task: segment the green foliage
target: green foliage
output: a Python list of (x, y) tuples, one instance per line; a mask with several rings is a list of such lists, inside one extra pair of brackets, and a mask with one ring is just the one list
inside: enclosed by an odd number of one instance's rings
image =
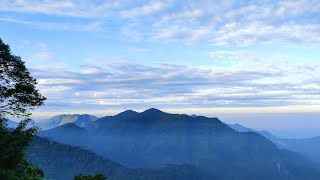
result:
[[(36, 127), (26, 128), (31, 121), (32, 120), (27, 117), (31, 115), (29, 111), (36, 107), (43, 105), (45, 99), (38, 91), (35, 86), (36, 85), (36, 81), (30, 74), (20, 57), (11, 54), (10, 47), (0, 39), (0, 179), (41, 179), (45, 174), (39, 169), (33, 168), (26, 160), (24, 152), (32, 138), (38, 130)], [(25, 117), (14, 130), (8, 129), (6, 125), (6, 121), (5, 117), (9, 115), (19, 117)]]
[(6, 115), (17, 116), (28, 116), (30, 115), (29, 111), (35, 107), (41, 106), (46, 98), (41, 95), (35, 86), (37, 84), (36, 81), (30, 74), (24, 63), (19, 56), (16, 56), (11, 53), (10, 47), (6, 44), (0, 39), (0, 102), (0, 117), (5, 117)]
[(74, 180), (104, 180), (107, 178), (103, 175), (101, 174), (93, 175), (95, 176), (89, 175), (83, 175), (81, 174), (76, 176), (75, 175)]
[(0, 179), (41, 179), (44, 175), (41, 169), (33, 168), (27, 161), (25, 157), (25, 151), (29, 143), (38, 129), (34, 127), (26, 129), (26, 127), (31, 120), (32, 119), (26, 119), (21, 122), (15, 130), (9, 130), (5, 125), (5, 120), (1, 118), (0, 123), (1, 123), (0, 128), (0, 153), (1, 151), (0, 158)]

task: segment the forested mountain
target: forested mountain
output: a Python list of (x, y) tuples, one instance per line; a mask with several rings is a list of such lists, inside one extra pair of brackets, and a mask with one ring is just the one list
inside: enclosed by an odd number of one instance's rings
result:
[(40, 122), (36, 125), (45, 130), (53, 128), (69, 123), (73, 123), (81, 127), (83, 127), (98, 119), (97, 117), (91, 115), (85, 114), (82, 115), (78, 114), (74, 114), (68, 115), (62, 114), (64, 115), (58, 115), (48, 119), (40, 121)]
[(92, 175), (100, 173), (104, 175), (109, 179), (122, 180), (148, 180), (153, 179), (158, 180), (169, 179), (167, 180), (186, 179), (192, 180), (205, 179), (210, 179), (215, 178), (207, 176), (193, 166), (187, 165), (168, 165), (155, 169), (130, 169), (110, 160), (97, 155), (94, 153), (81, 148), (62, 144), (42, 138), (35, 137), (30, 144), (26, 152), (28, 161), (33, 164), (33, 166), (37, 167), (43, 170), (45, 174), (45, 178), (47, 179), (68, 180), (73, 179), (74, 176), (80, 174)]
[(280, 179), (314, 179), (320, 178), (319, 168), (301, 155), (287, 150), (280, 149), (269, 140), (257, 133), (253, 132), (249, 132), (241, 133), (234, 130), (227, 125), (223, 123), (217, 118), (209, 118), (202, 116), (191, 116), (180, 114), (169, 114), (156, 109), (150, 109), (140, 113), (129, 110), (121, 113), (115, 116), (108, 116), (94, 121), (86, 126), (81, 130), (77, 127), (69, 128), (61, 127), (42, 132), (40, 135), (51, 138), (63, 143), (84, 147), (104, 157), (107, 157), (126, 166), (133, 167), (148, 168), (150, 167), (155, 168), (160, 167), (165, 164), (190, 164), (215, 177), (221, 179)]

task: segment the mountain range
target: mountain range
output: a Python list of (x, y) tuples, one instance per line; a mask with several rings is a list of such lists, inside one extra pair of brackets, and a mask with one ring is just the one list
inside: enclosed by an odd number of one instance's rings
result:
[(300, 154), (284, 149), (278, 147), (273, 142), (256, 132), (239, 132), (231, 128), (217, 118), (210, 118), (202, 116), (190, 116), (182, 114), (169, 114), (153, 108), (140, 113), (130, 110), (126, 111), (114, 116), (107, 116), (96, 120), (90, 121), (81, 127), (75, 123), (68, 123), (39, 133), (39, 136), (48, 138), (61, 143), (80, 147), (91, 151), (104, 158), (107, 158), (124, 166), (132, 168), (158, 168), (167, 164), (184, 165), (191, 165), (202, 172), (218, 179), (300, 179), (316, 179), (320, 178), (320, 172), (318, 166)]
[(98, 119), (96, 116), (85, 114), (79, 115), (81, 114), (72, 114), (66, 115), (68, 114), (61, 114), (63, 115), (58, 115), (45, 120), (39, 121), (41, 122), (36, 123), (37, 126), (44, 130), (49, 129), (63, 125), (69, 123), (73, 123), (81, 127), (83, 127)]

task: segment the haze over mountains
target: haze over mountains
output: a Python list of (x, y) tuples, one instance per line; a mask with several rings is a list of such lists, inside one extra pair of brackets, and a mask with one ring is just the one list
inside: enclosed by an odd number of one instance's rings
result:
[(48, 138), (61, 143), (81, 147), (120, 164), (127, 167), (134, 168), (160, 168), (167, 164), (184, 165), (190, 165), (197, 169), (200, 174), (221, 179), (312, 179), (320, 177), (320, 172), (317, 165), (302, 155), (283, 149), (279, 149), (279, 147), (263, 136), (256, 132), (238, 132), (222, 122), (217, 118), (209, 118), (202, 116), (190, 116), (182, 114), (171, 114), (163, 112), (157, 109), (149, 109), (141, 113), (130, 110), (126, 111), (114, 116), (108, 116), (94, 120), (82, 120), (88, 123), (79, 126), (75, 123), (67, 123), (59, 126), (60, 122), (67, 122), (62, 119), (59, 123), (50, 123), (50, 121), (46, 121), (47, 124), (55, 124), (56, 127), (40, 132), (39, 136)]
[(7, 127), (12, 128), (16, 128), (14, 127), (18, 126), (19, 123), (11, 120), (9, 119), (5, 119), (6, 121)]
[(62, 144), (38, 137), (35, 137), (26, 152), (28, 161), (36, 167), (40, 168), (45, 172), (45, 176), (47, 179), (68, 180), (73, 179), (74, 176), (80, 174), (104, 174), (109, 179), (120, 179), (124, 180), (129, 179), (135, 180), (164, 179), (174, 180), (179, 179), (210, 179), (212, 178), (201, 172), (193, 166), (187, 165), (168, 165), (160, 167), (156, 169), (137, 169), (127, 168), (109, 159), (101, 157), (94, 153), (81, 148)]
[(320, 163), (320, 153), (319, 148), (320, 150), (320, 138), (319, 136), (310, 138), (298, 139), (279, 138), (266, 131), (257, 131), (243, 126), (239, 124), (233, 124), (228, 126), (240, 132), (254, 132), (258, 133), (262, 135), (273, 142), (274, 143), (280, 148), (287, 149), (291, 150), (295, 152), (298, 152), (309, 158), (311, 160)]
[[(288, 149), (302, 154), (312, 160), (320, 163), (320, 153), (318, 150), (320, 147), (320, 137), (316, 137), (299, 139), (291, 138), (292, 139), (286, 138), (280, 138), (274, 135), (267, 131), (261, 130), (263, 131), (258, 131), (241, 125), (236, 123), (237, 124), (228, 124), (228, 126), (235, 130), (239, 132), (255, 132), (265, 137), (270, 140), (274, 143), (280, 148)], [(40, 123), (35, 124), (43, 129), (41, 130), (46, 130), (50, 129), (69, 123), (74, 123), (79, 126), (80, 127), (74, 127), (73, 128), (79, 131), (85, 131), (85, 127), (87, 128), (92, 125), (95, 120), (100, 119), (96, 116), (85, 114), (64, 114), (62, 115), (58, 115), (39, 122)], [(9, 127), (15, 127), (18, 123), (14, 121), (8, 120), (7, 122)], [(60, 135), (56, 132), (59, 130), (54, 130), (51, 136), (57, 135), (57, 139)], [(135, 114), (135, 112), (129, 110), (120, 114), (128, 114), (132, 113)], [(63, 128), (72, 128), (72, 125), (73, 124), (69, 124)], [(194, 114), (190, 116), (195, 118), (198, 116)], [(113, 116), (108, 116), (103, 119), (111, 118)], [(80, 135), (82, 133), (77, 133), (78, 137)], [(62, 130), (61, 129), (62, 133), (66, 130)], [(50, 134), (50, 131), (45, 132)], [(82, 127), (84, 128), (78, 128)]]

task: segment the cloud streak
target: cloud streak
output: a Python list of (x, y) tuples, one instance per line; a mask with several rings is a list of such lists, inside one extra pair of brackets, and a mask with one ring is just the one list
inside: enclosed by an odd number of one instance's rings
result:
[(0, 22), (5, 23), (10, 23), (26, 25), (33, 27), (33, 28), (50, 30), (69, 31), (89, 32), (87, 31), (95, 32), (100, 32), (104, 30), (103, 25), (103, 23), (99, 22), (79, 23), (75, 23), (55, 22), (37, 22), (28, 20), (24, 20), (10, 17), (9, 19), (8, 17), (2, 18), (0, 16)]

